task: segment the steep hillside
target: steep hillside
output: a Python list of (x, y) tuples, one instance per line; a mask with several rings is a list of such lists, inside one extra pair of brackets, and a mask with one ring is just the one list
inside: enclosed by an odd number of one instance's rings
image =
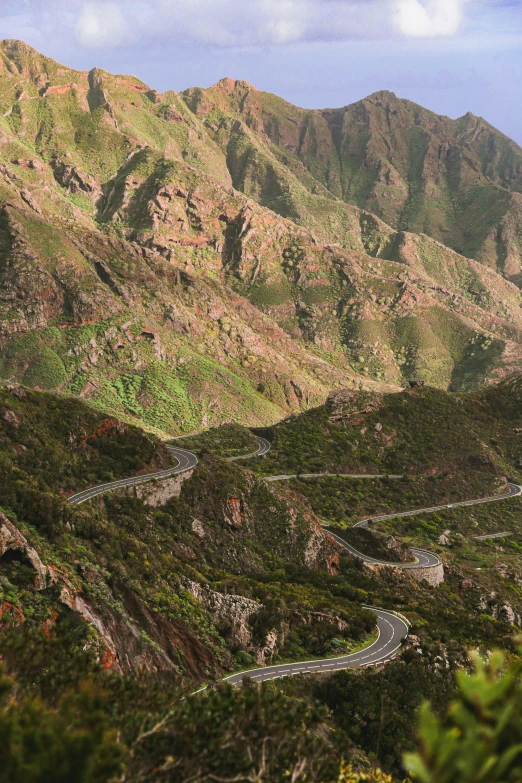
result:
[[(245, 778), (260, 764), (259, 781), (285, 781), (290, 768), (314, 783), (341, 783), (341, 759), (367, 771), (374, 756), (401, 780), (401, 751), (414, 748), (418, 707), (427, 696), (443, 711), (454, 690), (453, 673), (468, 662), (467, 649), (511, 648), (511, 637), (521, 622), (522, 607), (517, 589), (520, 499), (502, 513), (514, 535), (507, 572), (486, 548), (459, 540), (445, 559), (445, 585), (437, 589), (394, 569), (373, 570), (337, 548), (303, 496), (207, 453), (177, 496), (156, 507), (123, 493), (110, 493), (80, 507), (65, 502), (64, 495), (94, 481), (146, 469), (164, 458), (163, 449), (150, 437), (115, 420), (109, 420), (79, 401), (14, 387), (0, 390), (0, 459), (3, 495), (0, 505), (0, 720), (8, 727), (2, 755), (11, 782), (29, 781), (31, 768), (51, 780), (58, 762), (72, 780), (108, 781), (124, 771), (126, 781), (210, 779), (226, 775)], [(304, 677), (235, 689), (222, 683), (187, 700), (186, 693), (227, 673), (266, 664), (333, 656), (368, 645), (375, 637), (374, 616), (364, 605), (388, 607), (404, 613), (414, 625), (401, 653), (385, 667)], [(495, 398), (494, 417), (510, 416), (519, 390), (512, 385)], [(444, 547), (431, 539), (448, 521), (440, 516), (436, 524), (420, 525), (414, 530), (439, 551)], [(435, 437), (441, 421), (424, 417), (425, 431)], [(378, 703), (387, 705), (386, 732), (380, 733)], [(484, 510), (482, 524), (499, 524), (496, 511)], [(425, 436), (414, 455), (430, 454), (429, 438)], [(460, 557), (480, 557), (484, 574)], [(272, 747), (269, 759), (263, 762), (263, 745)], [(500, 428), (498, 444), (505, 449), (505, 432)], [(489, 407), (478, 412), (487, 424)], [(209, 438), (220, 447), (215, 431)]]
[[(244, 121), (202, 113), (202, 98), (157, 93), (133, 77), (115, 76), (99, 70), (80, 72), (65, 68), (14, 40), (0, 45), (0, 335), (0, 376), (26, 385), (84, 396), (100, 409), (160, 432), (189, 432), (231, 420), (253, 425), (272, 423), (288, 413), (317, 405), (332, 388), (393, 389), (419, 373), (434, 385), (464, 390), (504, 376), (522, 362), (522, 318), (520, 289), (482, 264), (459, 255), (426, 236), (395, 231), (371, 214), (348, 205), (302, 171), (299, 177)], [(236, 178), (235, 155), (258, 169), (254, 177)], [(265, 179), (269, 170), (277, 182), (275, 202)], [(218, 92), (228, 98), (237, 89), (226, 85)], [(232, 125), (239, 143), (231, 150)]]
[[(186, 102), (199, 116), (205, 117), (217, 141), (226, 141), (228, 156), (236, 162), (231, 172), (236, 185), (253, 190), (260, 168), (254, 146), (246, 153), (246, 132), (228, 118), (239, 118), (267, 151), (292, 172), (309, 192), (315, 193), (322, 187), (345, 201), (370, 211), (398, 230), (427, 234), (468, 257), (478, 259), (520, 285), (522, 281), (522, 247), (520, 241), (522, 213), (522, 150), (485, 121), (469, 113), (455, 121), (436, 114), (384, 90), (345, 108), (311, 111), (300, 109), (275, 96), (257, 90), (247, 83), (225, 79), (209, 90), (191, 89), (182, 94)], [(273, 191), (272, 207), (285, 215)], [(257, 186), (263, 194), (269, 183), (267, 176)], [(277, 178), (273, 168), (272, 191)]]
[[(469, 116), (455, 123), (383, 93), (340, 111), (305, 112), (242, 83), (226, 80), (212, 89), (160, 94), (133, 77), (67, 69), (18, 41), (0, 43), (0, 379), (0, 565), (0, 783), (111, 783), (208, 783), (218, 780), (319, 783), (393, 783), (377, 762), (398, 781), (405, 776), (401, 753), (416, 748), (418, 710), (427, 697), (441, 715), (455, 692), (454, 672), (478, 711), (500, 664), (491, 651), (500, 647), (515, 659), (514, 637), (522, 626), (522, 498), (382, 522), (377, 535), (368, 529), (351, 540), (385, 563), (369, 565), (339, 547), (323, 524), (345, 526), (365, 515), (506, 492), (506, 478), (522, 481), (522, 385), (518, 376), (493, 385), (521, 367), (522, 345), (518, 203), (520, 187), (519, 150), (486, 124)], [(335, 657), (367, 647), (378, 635), (370, 606), (401, 612), (411, 622), (408, 638), (386, 666), (294, 677), (236, 688), (218, 681), (227, 674), (264, 666)], [(162, 434), (211, 429), (180, 444), (196, 449), (201, 461), (181, 485), (151, 482), (142, 498), (129, 486), (74, 506), (67, 497), (94, 484), (167, 467), (171, 458), (163, 443), (137, 426)], [(411, 546), (425, 546), (443, 560), (445, 581), (436, 587), (388, 564), (410, 560)], [(231, 464), (220, 457), (248, 453), (254, 438), (244, 425), (270, 425), (287, 418), (269, 429), (272, 451), (257, 461)], [(464, 677), (471, 649), (486, 652), (491, 663), (481, 686)], [(519, 780), (512, 750), (519, 734), (505, 738), (502, 717), (497, 742), (510, 754), (503, 770)], [(307, 472), (362, 473), (365, 478), (304, 478)], [(422, 734), (427, 765), (438, 764), (425, 722)], [(399, 389), (420, 373), (433, 387)], [(297, 479), (267, 482), (264, 475), (297, 472)], [(478, 757), (483, 745), (472, 736), (469, 746)]]
[[(273, 603), (271, 591), (255, 576), (296, 563), (300, 568), (321, 571), (325, 578), (339, 573), (339, 555), (333, 541), (320, 527), (303, 498), (270, 486), (232, 464), (207, 456), (183, 485), (180, 498), (174, 496), (162, 507), (152, 507), (120, 491), (79, 507), (66, 502), (65, 497), (84, 487), (167, 464), (163, 448), (142, 432), (116, 420), (108, 420), (78, 400), (65, 400), (16, 387), (0, 390), (0, 462), (2, 485), (0, 548), (1, 602), (7, 620), (26, 619), (34, 628), (67, 621), (71, 609), (78, 611), (85, 638), (94, 634), (97, 654), (113, 669), (120, 672), (154, 672), (173, 682), (198, 681), (269, 659), (311, 654), (314, 645), (326, 649), (333, 638), (364, 639), (373, 629), (374, 619), (356, 603), (357, 593), (338, 600), (316, 588), (304, 591), (290, 585), (279, 593), (282, 603)], [(321, 635), (304, 632), (314, 618), (322, 627)]]
[(467, 394), (454, 394), (428, 387), (411, 389), (398, 393), (381, 395), (374, 393), (344, 391), (332, 393), (324, 405), (298, 416), (293, 416), (268, 430), (273, 449), (253, 468), (267, 475), (318, 472), (385, 474), (434, 477), (455, 474), (480, 481), (483, 475), (520, 477), (522, 469), (522, 380), (519, 376), (493, 387)]

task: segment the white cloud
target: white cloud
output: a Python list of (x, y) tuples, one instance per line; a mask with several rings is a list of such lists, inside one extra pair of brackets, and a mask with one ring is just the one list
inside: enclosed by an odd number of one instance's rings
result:
[(193, 40), (223, 46), (260, 46), (286, 44), (301, 41), (346, 41), (356, 39), (382, 37), (392, 30), (392, 0), (148, 0), (149, 5), (155, 8), (154, 16), (162, 22), (156, 26), (158, 36), (186, 36)]
[[(343, 41), (397, 37), (424, 38), (456, 35), (463, 24), (466, 5), (496, 7), (499, 0), (26, 0), (22, 4), (26, 27), (39, 30), (43, 37), (70, 39), (71, 31), (80, 47), (111, 49), (131, 44), (149, 46), (165, 42), (174, 43), (193, 42), (221, 47), (253, 47), (315, 41)], [(0, 0), (0, 26), (9, 29), (10, 8), (12, 14), (20, 5), (20, 0)]]
[(86, 47), (99, 48), (109, 48), (132, 42), (135, 37), (132, 33), (124, 13), (124, 6), (116, 2), (99, 2), (86, 2), (80, 9), (75, 28), (78, 42)]
[(453, 36), (459, 31), (463, 20), (465, 0), (395, 0), (395, 20), (398, 30), (403, 34), (410, 37), (418, 37), (425, 38), (430, 37)]
[[(392, 0), (26, 0), (22, 2), (24, 19), (47, 36), (70, 38), (72, 30), (78, 44), (87, 48), (114, 48), (134, 42), (148, 44), (165, 41), (172, 42), (191, 41), (223, 47), (252, 47), (310, 41), (337, 41), (381, 37), (392, 32)], [(20, 0), (0, 0), (0, 28), (9, 29), (9, 10), (19, 6)]]

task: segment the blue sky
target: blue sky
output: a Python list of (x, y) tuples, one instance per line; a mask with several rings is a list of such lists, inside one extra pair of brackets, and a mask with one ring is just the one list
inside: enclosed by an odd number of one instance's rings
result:
[(225, 76), (247, 80), (260, 89), (269, 90), (303, 107), (318, 108), (346, 105), (380, 89), (387, 89), (436, 111), (456, 118), (469, 111), (482, 116), (522, 145), (522, 0), (15, 0), (0, 0), (0, 38), (21, 38), (44, 53), (68, 65), (85, 69), (97, 66), (114, 72), (135, 74), (160, 91), (210, 85)]

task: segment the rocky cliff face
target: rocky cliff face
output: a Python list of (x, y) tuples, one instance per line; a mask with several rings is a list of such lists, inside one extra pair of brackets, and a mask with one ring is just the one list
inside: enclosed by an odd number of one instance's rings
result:
[[(394, 228), (429, 235), (469, 257), (478, 259), (520, 285), (521, 263), (520, 226), (522, 202), (522, 153), (519, 147), (483, 120), (469, 113), (457, 120), (438, 115), (386, 91), (378, 92), (359, 102), (342, 108), (311, 111), (300, 109), (275, 96), (261, 92), (244, 82), (226, 79), (208, 90), (188, 89), (182, 97), (198, 116), (211, 118), (210, 124), (218, 140), (222, 139), (224, 122), (216, 123), (216, 118), (225, 115), (237, 117), (246, 129), (231, 124), (231, 134), (251, 134), (264, 146), (274, 145), (286, 167), (313, 193), (318, 183), (337, 197), (376, 214)], [(249, 161), (244, 161), (241, 176), (245, 178)]]

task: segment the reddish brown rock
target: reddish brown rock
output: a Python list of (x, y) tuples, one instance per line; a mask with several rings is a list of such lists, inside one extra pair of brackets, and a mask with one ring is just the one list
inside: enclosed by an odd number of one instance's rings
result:
[(45, 589), (47, 582), (47, 568), (42, 562), (38, 554), (34, 548), (30, 546), (25, 538), (21, 533), (1, 511), (0, 514), (0, 559), (7, 551), (17, 551), (21, 553), (33, 567), (35, 571), (35, 586), (37, 590)]
[(20, 421), (16, 414), (11, 409), (6, 409), (2, 414), (3, 420), (12, 425), (18, 428)]

